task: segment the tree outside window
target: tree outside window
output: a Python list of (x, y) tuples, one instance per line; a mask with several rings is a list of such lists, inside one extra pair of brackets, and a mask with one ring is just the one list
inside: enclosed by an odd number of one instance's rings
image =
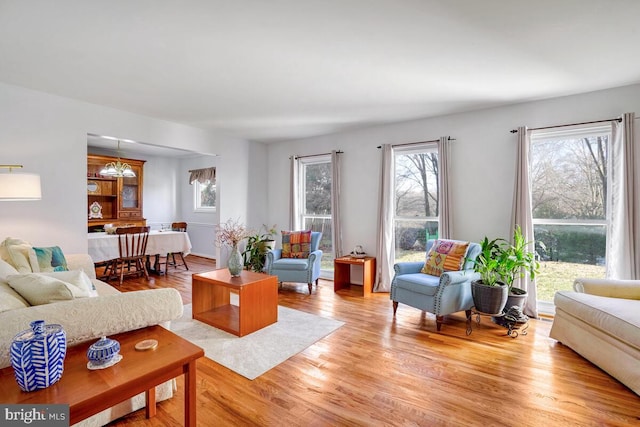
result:
[(611, 131), (610, 126), (592, 128), (573, 129), (566, 131), (532, 133), (531, 160), (532, 210), (537, 257), (541, 263), (541, 274), (537, 277), (538, 300), (551, 302), (557, 290), (570, 290), (576, 277), (605, 277), (607, 215), (607, 163)]
[(194, 198), (195, 210), (196, 212), (200, 211), (209, 212), (216, 210), (216, 185), (209, 180), (208, 180), (203, 184), (198, 181), (194, 181), (193, 185), (194, 187)]
[(322, 237), (319, 248), (323, 251), (321, 266), (322, 270), (333, 270), (333, 263), (334, 255), (332, 241), (332, 223), (331, 200), (332, 176), (332, 166), (330, 156), (315, 156), (307, 159), (303, 158), (300, 162), (300, 183), (299, 187), (300, 193), (300, 223), (303, 229), (322, 232)]
[(394, 195), (395, 211), (394, 224), (396, 261), (413, 261), (424, 260), (427, 240), (438, 238), (439, 172), (437, 144), (426, 144), (422, 146), (403, 150), (395, 150), (394, 156), (395, 166), (395, 180)]

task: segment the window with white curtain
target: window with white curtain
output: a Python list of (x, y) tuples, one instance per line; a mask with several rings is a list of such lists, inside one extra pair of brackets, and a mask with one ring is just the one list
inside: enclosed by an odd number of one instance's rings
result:
[(575, 277), (605, 278), (606, 241), (607, 237), (607, 203), (609, 156), (611, 136), (611, 125), (582, 126), (531, 131), (530, 176), (532, 199), (532, 212), (537, 256), (541, 265), (540, 273), (537, 277), (537, 301), (552, 303), (555, 292), (561, 290), (571, 290)]
[(427, 143), (403, 148), (394, 148), (394, 167), (395, 171), (394, 194), (395, 211), (394, 216), (395, 262), (408, 261), (424, 261), (426, 240), (438, 238), (439, 214), (438, 210), (439, 192), (438, 143)]
[(330, 155), (322, 155), (318, 156), (302, 157), (299, 160), (298, 186), (299, 198), (298, 209), (299, 223), (303, 230), (309, 230), (323, 232), (320, 247), (323, 252), (322, 262), (321, 266), (322, 270), (333, 270), (333, 261), (334, 257), (332, 241), (332, 212), (331, 208), (332, 166)]

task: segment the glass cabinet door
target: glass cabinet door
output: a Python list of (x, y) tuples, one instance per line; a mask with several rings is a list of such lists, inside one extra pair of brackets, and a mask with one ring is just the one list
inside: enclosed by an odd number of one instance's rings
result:
[(142, 167), (135, 165), (130, 165), (136, 176), (134, 177), (125, 177), (119, 178), (121, 182), (120, 210), (139, 210), (141, 207), (142, 197), (141, 199), (142, 189)]

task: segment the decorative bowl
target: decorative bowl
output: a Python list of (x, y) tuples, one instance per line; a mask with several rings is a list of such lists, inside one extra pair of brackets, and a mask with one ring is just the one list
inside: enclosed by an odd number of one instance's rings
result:
[(87, 356), (91, 364), (95, 366), (104, 365), (110, 362), (119, 355), (120, 345), (118, 341), (103, 336), (100, 340), (90, 346), (87, 352)]

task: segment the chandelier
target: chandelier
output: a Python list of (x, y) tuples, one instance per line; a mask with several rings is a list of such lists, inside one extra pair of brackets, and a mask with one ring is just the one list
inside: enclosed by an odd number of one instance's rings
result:
[(99, 173), (102, 175), (117, 177), (134, 177), (136, 176), (130, 165), (125, 162), (121, 162), (120, 155), (120, 142), (118, 139), (117, 146), (117, 151), (118, 157), (116, 162), (111, 162), (106, 164), (103, 169)]

